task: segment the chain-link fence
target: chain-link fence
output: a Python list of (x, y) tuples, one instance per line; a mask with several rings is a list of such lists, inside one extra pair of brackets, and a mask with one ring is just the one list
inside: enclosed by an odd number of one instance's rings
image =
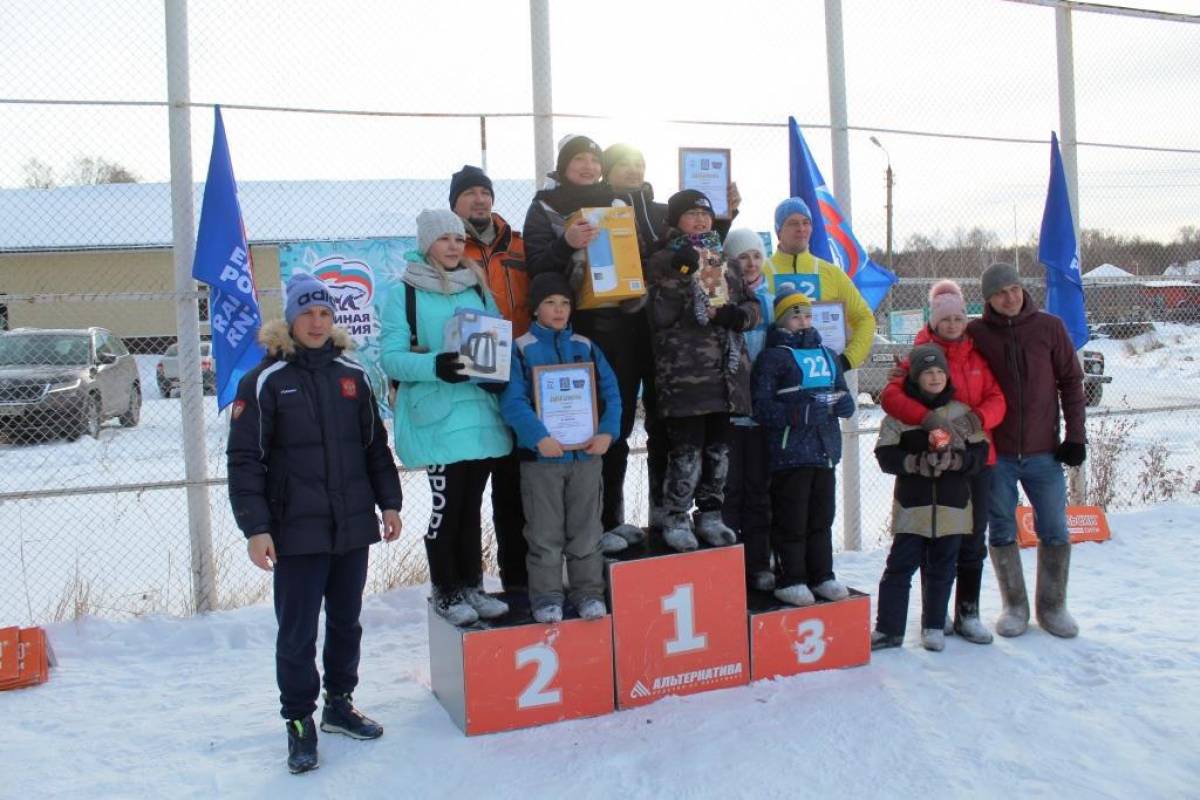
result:
[[(786, 116), (794, 115), (832, 183), (830, 106), (822, 3), (650, 6), (621, 1), (583, 19), (572, 4), (550, 4), (550, 54), (529, 45), (529, 3), (472, 4), (470, 12), (388, 4), (300, 6), (283, 15), (266, 2), (182, 4), (187, 11), (192, 173), (203, 177), (212, 137), (210, 102), (221, 102), (265, 319), (280, 316), (281, 249), (296, 243), (413, 236), (417, 211), (446, 205), (449, 175), (466, 163), (483, 164), (496, 181), (496, 210), (519, 229), (535, 186), (535, 109), (553, 82), (552, 138), (573, 132), (639, 145), (659, 201), (679, 186), (678, 147), (729, 148), (742, 203), (736, 225), (770, 233), (773, 206), (788, 193)], [(126, 0), (108, 4), (15, 2), (0, 7), (0, 73), (10, 76), (0, 94), (0, 330), (0, 403), (0, 620), (38, 621), (86, 613), (188, 613), (196, 604), (183, 450), (183, 408), (176, 308), (180, 300), (199, 299), (201, 333), (208, 333), (204, 292), (179, 290), (174, 278), (164, 3)], [(882, 413), (868, 401), (879, 376), (918, 325), (932, 278), (955, 277), (977, 312), (979, 271), (994, 259), (1015, 262), (1039, 299), (1036, 245), (1046, 188), (1050, 130), (1060, 124), (1054, 9), (986, 0), (912, 3), (844, 3), (851, 196), (839, 198), (864, 246), (903, 278), (877, 315), (878, 344), (861, 376), (859, 429), (862, 547), (885, 542), (891, 489), (870, 453)], [(1197, 360), (1200, 356), (1200, 117), (1178, 98), (1200, 79), (1200, 25), (1075, 12), (1073, 38), (1082, 259), (1085, 287), (1094, 336), (1082, 354), (1089, 377), (1089, 497), (1113, 507), (1197, 496)], [(270, 579), (250, 566), (224, 494), (226, 421), (209, 395), (203, 405), (203, 449), (217, 592), (215, 608), (268, 597)], [(424, 578), (423, 532), (430, 507), (424, 474), (405, 472), (405, 536), (373, 553), (372, 589)], [(720, 20), (720, 33), (682, 59), (676, 38), (683, 16)], [(646, 521), (644, 457), (635, 451), (628, 479), (629, 517)], [(202, 349), (198, 374), (210, 391), (212, 354)], [(531, 65), (545, 59), (554, 72), (534, 76)], [(192, 194), (198, 217), (203, 186)]]

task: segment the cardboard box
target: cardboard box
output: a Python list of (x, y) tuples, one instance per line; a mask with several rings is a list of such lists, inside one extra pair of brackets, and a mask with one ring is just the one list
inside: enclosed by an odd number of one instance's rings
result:
[(512, 322), (490, 312), (474, 309), (459, 308), (445, 324), (443, 347), (443, 352), (457, 352), (465, 365), (464, 374), (476, 382), (506, 382), (509, 378), (512, 344)]
[(611, 306), (623, 301), (643, 296), (646, 292), (636, 230), (634, 211), (631, 207), (582, 208), (566, 220), (568, 227), (583, 217), (600, 229), (600, 236), (585, 249), (585, 276), (576, 299), (576, 309), (590, 309)]

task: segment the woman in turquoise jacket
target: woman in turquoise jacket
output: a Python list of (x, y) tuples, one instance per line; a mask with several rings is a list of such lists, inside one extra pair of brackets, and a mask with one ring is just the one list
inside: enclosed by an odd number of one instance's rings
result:
[[(392, 289), (382, 316), (381, 361), (389, 377), (398, 382), (393, 424), (396, 450), (404, 465), (426, 469), (431, 491), (432, 511), (425, 541), (436, 611), (454, 624), (464, 625), (507, 613), (506, 604), (482, 592), (482, 534), (480, 509), (482, 494), (495, 460), (512, 450), (512, 436), (500, 415), (495, 391), (503, 389), (504, 384), (472, 384), (462, 372), (463, 365), (457, 353), (442, 352), (444, 327), (457, 308), (476, 308), (498, 313), (479, 266), (463, 258), (465, 231), (461, 219), (450, 210), (424, 210), (417, 216), (418, 248), (423, 260), (409, 262), (400, 284)], [(416, 323), (415, 333), (409, 324), (409, 293), (413, 293), (412, 316)]]

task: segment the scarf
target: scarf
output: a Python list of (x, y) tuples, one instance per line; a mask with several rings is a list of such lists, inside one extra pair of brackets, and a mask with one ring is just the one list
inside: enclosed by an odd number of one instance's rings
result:
[(423, 261), (409, 261), (402, 277), (403, 282), (415, 288), (440, 294), (456, 294), (477, 285), (479, 281), (473, 269), (463, 266), (448, 270), (433, 266)]

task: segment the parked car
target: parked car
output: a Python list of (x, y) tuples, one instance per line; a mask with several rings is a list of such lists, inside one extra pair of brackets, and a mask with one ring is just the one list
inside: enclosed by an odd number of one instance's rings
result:
[[(158, 362), (156, 369), (156, 380), (160, 394), (165, 398), (169, 397), (179, 389), (180, 375), (178, 356), (178, 344), (171, 344)], [(200, 343), (201, 353), (201, 367), (204, 393), (209, 394), (215, 394), (215, 370), (214, 363), (211, 353), (211, 342), (204, 341)]]
[(116, 416), (124, 427), (135, 427), (139, 421), (142, 400), (137, 365), (120, 338), (101, 328), (92, 327), (85, 329), (20, 329), (0, 334), (0, 433), (10, 440), (28, 440), (37, 435), (61, 435), (72, 441), (85, 434), (97, 438), (102, 422)]
[(912, 348), (912, 344), (895, 342), (879, 333), (876, 333), (870, 354), (867, 359), (857, 371), (859, 392), (869, 394), (873, 402), (878, 403), (880, 394), (888, 381), (888, 375), (893, 367), (899, 364)]

